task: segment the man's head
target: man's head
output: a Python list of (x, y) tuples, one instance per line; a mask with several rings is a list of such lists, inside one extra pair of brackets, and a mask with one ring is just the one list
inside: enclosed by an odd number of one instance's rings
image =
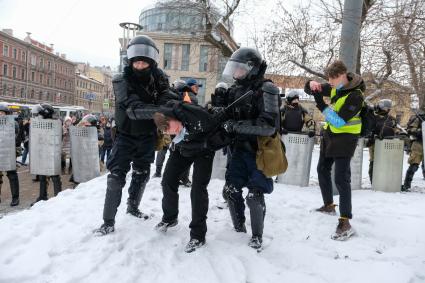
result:
[(198, 94), (199, 88), (200, 87), (202, 87), (202, 84), (199, 84), (194, 78), (190, 78), (186, 81), (186, 85), (188, 85), (191, 89), (194, 94)]
[(343, 62), (339, 60), (338, 60), (336, 61), (335, 61), (325, 69), (325, 75), (326, 77), (327, 75), (329, 84), (334, 88), (340, 89), (341, 88), (348, 84), (347, 72), (347, 68)]
[(288, 104), (297, 105), (299, 102), (299, 97), (298, 93), (295, 90), (291, 90), (286, 96), (286, 100)]

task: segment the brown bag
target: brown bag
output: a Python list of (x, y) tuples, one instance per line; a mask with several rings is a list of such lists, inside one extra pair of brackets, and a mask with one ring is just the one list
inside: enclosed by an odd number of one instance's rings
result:
[(256, 160), (257, 168), (267, 177), (276, 176), (283, 173), (287, 171), (288, 163), (286, 157), (283, 143), (281, 142), (280, 135), (276, 134), (275, 136), (269, 137), (257, 137), (258, 149), (256, 155)]

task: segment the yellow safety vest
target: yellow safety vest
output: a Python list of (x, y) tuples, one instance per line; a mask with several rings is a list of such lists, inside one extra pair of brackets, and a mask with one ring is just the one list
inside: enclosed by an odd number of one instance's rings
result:
[[(332, 125), (328, 122), (324, 125), (324, 129), (330, 128), (331, 132), (336, 134), (343, 133), (355, 134), (359, 134), (361, 133), (362, 123), (360, 115), (360, 111), (343, 126), (339, 128), (337, 128)], [(337, 113), (340, 111), (350, 93), (347, 93), (346, 95), (339, 98), (338, 99), (333, 105), (333, 110)], [(331, 100), (336, 94), (336, 89), (332, 87), (331, 94)]]

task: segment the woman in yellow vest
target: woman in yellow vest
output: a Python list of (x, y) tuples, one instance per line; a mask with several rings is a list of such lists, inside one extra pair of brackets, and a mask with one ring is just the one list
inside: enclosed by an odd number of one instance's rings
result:
[[(340, 212), (340, 216), (336, 231), (331, 238), (335, 240), (346, 240), (355, 233), (348, 220), (352, 218), (351, 195), (351, 181), (350, 162), (355, 150), (362, 126), (360, 114), (364, 102), (363, 93), (365, 86), (363, 80), (360, 76), (352, 73), (347, 73), (347, 69), (342, 61), (335, 61), (325, 70), (325, 74), (328, 78), (328, 83), (321, 84), (315, 81), (307, 81), (305, 88), (305, 92), (314, 96), (317, 108), (324, 114), (326, 123), (323, 130), (323, 136), (321, 140), (320, 156), (317, 168), (320, 187), (324, 204), (317, 211), (330, 214), (335, 214), (335, 205), (333, 201), (331, 174), (332, 165), (335, 164), (335, 183), (340, 195), (339, 208)], [(330, 97), (330, 105), (326, 104), (323, 99), (323, 96)]]

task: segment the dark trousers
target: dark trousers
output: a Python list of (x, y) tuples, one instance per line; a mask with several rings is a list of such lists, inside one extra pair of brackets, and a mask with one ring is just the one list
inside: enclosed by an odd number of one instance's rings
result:
[(109, 159), (110, 154), (112, 149), (112, 147), (103, 147), (102, 145), (100, 152), (100, 161), (104, 163), (105, 163), (105, 156), (107, 161), (108, 158)]
[(165, 160), (166, 154), (168, 150), (168, 147), (164, 147), (163, 149), (157, 152), (155, 163), (156, 167), (156, 172), (160, 174), (162, 171), (163, 164)]
[(206, 222), (209, 202), (207, 187), (210, 181), (214, 156), (214, 152), (203, 152), (190, 157), (183, 156), (177, 148), (175, 151), (171, 151), (170, 157), (167, 162), (162, 181), (163, 194), (162, 205), (164, 222), (171, 222), (178, 218), (178, 206), (179, 196), (178, 191), (180, 175), (184, 172), (193, 164), (193, 177), (191, 191), (192, 221), (189, 226), (191, 230), (190, 235), (193, 238), (204, 241), (207, 228)]
[[(107, 187), (103, 215), (104, 222), (110, 225), (114, 225), (116, 212), (121, 201), (122, 193), (122, 188), (124, 187), (126, 175), (130, 168), (130, 164), (132, 163), (133, 172), (132, 181), (129, 188), (129, 199), (140, 202), (142, 192), (149, 178), (150, 164), (154, 161), (155, 153), (154, 144), (155, 146), (155, 136), (153, 133), (139, 136), (134, 136), (118, 134), (112, 148), (111, 154), (107, 162), (107, 169), (111, 172), (108, 176)], [(133, 178), (138, 175), (136, 179)]]
[(325, 157), (323, 150), (321, 150), (319, 160), (317, 167), (318, 177), (320, 187), (324, 204), (328, 205), (333, 203), (333, 198), (331, 174), (332, 166), (335, 162), (335, 183), (340, 197), (339, 204), (340, 216), (352, 219), (351, 190), (351, 174), (350, 165), (351, 157)]

